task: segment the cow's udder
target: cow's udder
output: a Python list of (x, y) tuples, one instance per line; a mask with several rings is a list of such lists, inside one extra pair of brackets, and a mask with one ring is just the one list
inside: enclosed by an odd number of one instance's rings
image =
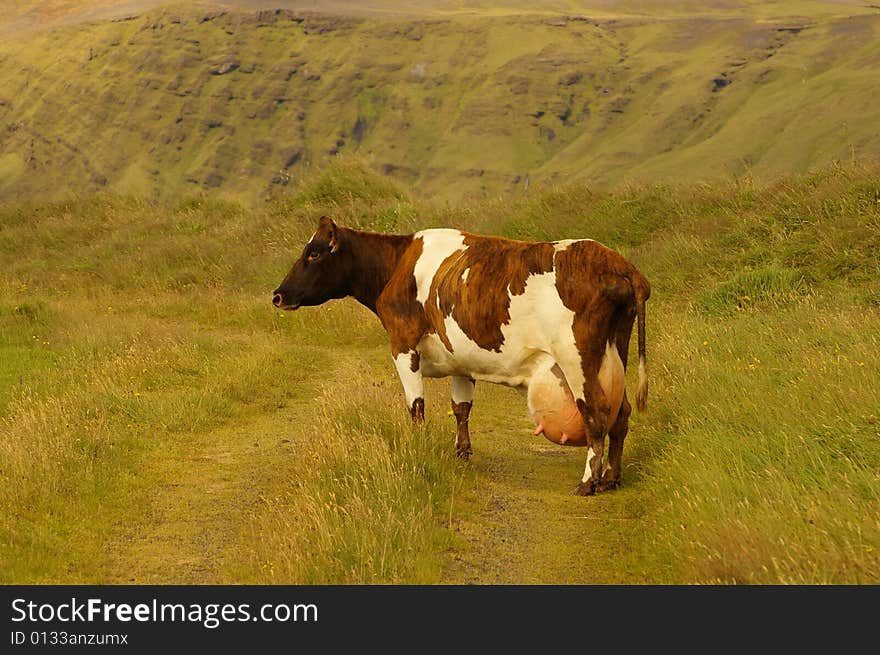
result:
[(558, 365), (554, 364), (550, 367), (536, 371), (529, 382), (527, 394), (529, 411), (539, 430), (548, 440), (561, 445), (585, 446), (587, 441), (583, 421), (565, 377)]

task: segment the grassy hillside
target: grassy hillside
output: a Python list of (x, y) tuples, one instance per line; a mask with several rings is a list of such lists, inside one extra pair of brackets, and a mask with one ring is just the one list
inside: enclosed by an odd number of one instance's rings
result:
[[(547, 190), (516, 202), (492, 201), (442, 211), (423, 205), (349, 159), (304, 183), (302, 191), (258, 210), (216, 200), (190, 200), (167, 206), (111, 195), (54, 204), (9, 204), (0, 209), (0, 570), (1, 582), (351, 582), (524, 581), (871, 583), (880, 582), (880, 389), (875, 362), (880, 336), (880, 168), (839, 167), (762, 185), (742, 178), (712, 185), (634, 186), (609, 194), (578, 185)], [(350, 225), (400, 231), (441, 223), (520, 238), (593, 237), (624, 252), (650, 278), (654, 291), (648, 306), (649, 413), (635, 416), (624, 454), (623, 489), (587, 499), (566, 496), (583, 469), (583, 451), (552, 447), (530, 434), (522, 397), (489, 384), (478, 388), (473, 420), (475, 458), (467, 465), (454, 461), (446, 382), (428, 386), (428, 428), (411, 433), (381, 327), (373, 316), (349, 299), (288, 315), (271, 309), (269, 295), (323, 211)]]
[[(339, 13), (320, 15), (291, 10), (252, 13), (206, 7), (152, 9), (141, 14), (70, 25), (71, 2), (43, 6), (60, 28), (7, 33), (0, 43), (0, 201), (59, 198), (105, 190), (167, 201), (203, 192), (247, 202), (288, 194), (314, 168), (322, 168), (338, 154), (354, 153), (422, 198), (444, 200), (526, 193), (567, 179), (601, 187), (628, 181), (717, 179), (745, 173), (766, 180), (781, 172), (804, 171), (833, 161), (876, 160), (880, 147), (875, 91), (880, 67), (880, 10), (848, 3), (676, 3), (676, 10), (657, 2), (549, 4), (543, 13), (518, 13), (519, 4), (409, 3), (399, 16), (385, 13), (401, 3), (374, 3), (375, 12), (345, 15), (351, 3), (330, 3)], [(21, 16), (45, 16), (28, 3), (17, 3)]]

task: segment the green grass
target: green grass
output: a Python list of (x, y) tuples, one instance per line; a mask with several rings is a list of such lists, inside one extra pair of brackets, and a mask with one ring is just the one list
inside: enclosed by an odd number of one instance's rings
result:
[(663, 546), (654, 551), (668, 571), (666, 580), (727, 583), (874, 584), (880, 575), (878, 508), (879, 496), (877, 465), (880, 452), (876, 374), (871, 370), (870, 357), (878, 345), (880, 317), (856, 305), (820, 306), (810, 300), (709, 322), (689, 312), (664, 317), (656, 335), (655, 359), (670, 372), (657, 380), (654, 407), (660, 409), (660, 424), (648, 427), (650, 441), (657, 454), (648, 474), (655, 493), (647, 515), (653, 542)]
[(747, 269), (737, 272), (730, 278), (716, 285), (712, 290), (702, 294), (698, 298), (700, 306), (708, 315), (723, 315), (738, 310), (742, 310), (756, 303), (763, 304), (769, 303), (776, 304), (795, 299), (807, 293), (809, 287), (803, 276), (794, 270), (771, 265), (755, 269)]
[[(2, 582), (206, 581), (292, 583), (435, 582), (444, 580), (444, 566), (463, 548), (454, 526), (479, 502), (482, 468), (464, 469), (453, 460), (446, 401), (431, 400), (429, 426), (412, 434), (378, 320), (350, 300), (291, 314), (272, 311), (268, 297), (324, 212), (345, 224), (403, 231), (430, 225), (449, 225), (520, 238), (593, 237), (624, 252), (648, 277), (654, 290), (648, 308), (649, 413), (635, 416), (624, 456), (624, 490), (576, 502), (627, 516), (613, 531), (623, 545), (614, 566), (636, 573), (640, 581), (687, 583), (876, 583), (880, 578), (880, 390), (874, 359), (880, 335), (876, 280), (880, 274), (880, 173), (875, 166), (839, 166), (762, 185), (741, 178), (718, 184), (630, 186), (608, 194), (579, 186), (559, 187), (514, 202), (494, 201), (443, 209), (420, 204), (354, 159), (346, 159), (275, 203), (253, 210), (224, 199), (194, 197), (169, 206), (105, 194), (52, 204), (6, 204), (0, 210), (0, 567)], [(473, 429), (503, 436), (512, 430), (505, 407), (478, 413)], [(565, 490), (580, 472), (560, 463), (558, 486)], [(164, 534), (141, 544), (136, 535)]]

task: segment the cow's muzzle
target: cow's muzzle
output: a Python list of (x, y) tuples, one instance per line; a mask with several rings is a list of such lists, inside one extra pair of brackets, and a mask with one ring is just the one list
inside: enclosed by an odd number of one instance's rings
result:
[(299, 304), (289, 304), (285, 302), (283, 296), (280, 292), (277, 291), (273, 293), (272, 303), (275, 307), (280, 309), (289, 311), (297, 309), (299, 306)]

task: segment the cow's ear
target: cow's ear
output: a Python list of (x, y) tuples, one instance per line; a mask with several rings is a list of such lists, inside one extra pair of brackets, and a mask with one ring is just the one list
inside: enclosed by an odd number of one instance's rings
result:
[(326, 216), (321, 216), (319, 223), (319, 227), (323, 229), (326, 233), (328, 238), (331, 253), (336, 253), (339, 247), (338, 227), (330, 217)]

